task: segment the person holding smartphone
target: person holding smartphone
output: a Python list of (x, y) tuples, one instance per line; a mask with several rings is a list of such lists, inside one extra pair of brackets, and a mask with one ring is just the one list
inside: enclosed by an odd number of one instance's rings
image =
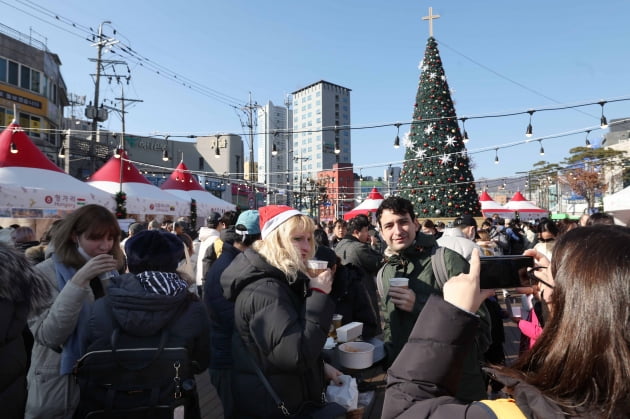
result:
[(52, 256), (36, 266), (54, 289), (45, 310), (29, 320), (29, 327), (35, 339), (32, 356), (32, 363), (28, 373), (28, 394), (25, 418), (71, 417), (79, 401), (79, 389), (71, 373), (76, 361), (82, 354), (81, 339), (93, 300), (105, 295), (107, 284), (102, 282), (108, 273), (121, 271), (124, 267), (124, 257), (119, 245), (121, 231), (117, 219), (107, 208), (97, 205), (87, 205), (70, 214), (64, 219), (52, 238), (54, 252)]
[(479, 319), (474, 313), (488, 294), (487, 290), (480, 290), (479, 275), (479, 257), (476, 250), (471, 260), (470, 273), (454, 276), (444, 285), (444, 298), (431, 296), (414, 327), (408, 342), (390, 369), (382, 417), (386, 419), (400, 417), (489, 419), (498, 417), (559, 418), (571, 417), (590, 418), (627, 418), (630, 411), (630, 342), (628, 337), (630, 296), (630, 228), (618, 226), (594, 226), (574, 229), (561, 236), (554, 247), (552, 262), (538, 251), (528, 250), (524, 253), (535, 258), (538, 268), (534, 270), (535, 280), (541, 284), (544, 298), (550, 308), (550, 316), (542, 334), (532, 349), (521, 357), (510, 367), (501, 367), (491, 370), (492, 374), (505, 385), (510, 398), (499, 401), (482, 400), (467, 404), (454, 397), (461, 374), (464, 355), (472, 346)]

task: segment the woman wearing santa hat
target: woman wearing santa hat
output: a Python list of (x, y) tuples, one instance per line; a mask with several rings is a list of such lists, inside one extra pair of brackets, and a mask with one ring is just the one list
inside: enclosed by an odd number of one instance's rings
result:
[[(333, 278), (329, 269), (315, 277), (308, 277), (306, 263), (315, 253), (313, 234), (316, 225), (310, 218), (287, 206), (269, 205), (259, 209), (261, 233), (262, 239), (237, 256), (220, 278), (226, 298), (235, 302), (235, 329), (241, 338), (233, 341), (234, 372), (233, 381), (233, 398), (240, 401), (235, 407), (235, 417), (281, 417), (282, 413), (270, 390), (274, 392), (291, 415), (323, 404), (326, 385), (330, 379), (337, 381), (341, 373), (323, 361), (321, 354), (331, 324), (335, 306), (329, 295)], [(259, 374), (260, 370), (271, 389), (267, 388)]]

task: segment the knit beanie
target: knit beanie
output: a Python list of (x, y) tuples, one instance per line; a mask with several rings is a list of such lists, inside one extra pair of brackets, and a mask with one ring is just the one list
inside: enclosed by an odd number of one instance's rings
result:
[(130, 237), (125, 244), (125, 252), (127, 256), (127, 263), (130, 272), (135, 274), (146, 271), (175, 272), (179, 263), (185, 256), (183, 242), (174, 234), (157, 230), (144, 230)]

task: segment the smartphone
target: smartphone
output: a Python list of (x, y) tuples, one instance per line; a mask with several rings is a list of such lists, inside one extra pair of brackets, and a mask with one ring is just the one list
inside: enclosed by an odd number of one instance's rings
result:
[(485, 289), (505, 289), (526, 286), (529, 284), (527, 277), (527, 267), (534, 267), (534, 260), (532, 256), (512, 255), (500, 256), (482, 257), (480, 260), (480, 288)]

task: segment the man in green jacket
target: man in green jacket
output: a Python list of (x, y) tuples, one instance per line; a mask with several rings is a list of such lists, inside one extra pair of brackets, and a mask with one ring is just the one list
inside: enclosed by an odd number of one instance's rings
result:
[[(443, 295), (434, 274), (431, 259), (432, 249), (438, 245), (434, 237), (422, 233), (411, 202), (401, 197), (389, 197), (382, 202), (376, 214), (383, 238), (387, 244), (386, 261), (378, 276), (378, 283), (385, 323), (384, 334), (385, 346), (387, 354), (387, 365), (391, 364), (407, 341), (420, 312), (431, 294)], [(474, 348), (467, 356), (464, 367), (464, 372), (457, 395), (461, 400), (472, 401), (486, 398), (486, 388), (481, 365), (483, 354), (491, 343), (489, 314), (483, 308), (477, 313), (481, 320)], [(463, 257), (456, 252), (446, 249), (444, 255), (448, 278), (469, 270), (469, 265)], [(389, 280), (395, 277), (404, 277), (409, 278), (408, 288), (398, 287), (390, 287)]]

